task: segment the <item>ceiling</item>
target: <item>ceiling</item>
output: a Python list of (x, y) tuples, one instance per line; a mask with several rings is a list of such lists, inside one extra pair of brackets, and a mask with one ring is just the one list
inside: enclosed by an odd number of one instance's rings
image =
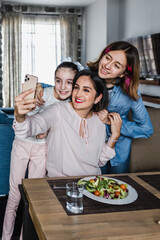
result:
[(2, 0), (2, 3), (9, 3), (11, 4), (16, 3), (21, 4), (38, 5), (43, 5), (47, 6), (45, 5), (56, 6), (64, 6), (81, 7), (85, 7), (99, 0)]

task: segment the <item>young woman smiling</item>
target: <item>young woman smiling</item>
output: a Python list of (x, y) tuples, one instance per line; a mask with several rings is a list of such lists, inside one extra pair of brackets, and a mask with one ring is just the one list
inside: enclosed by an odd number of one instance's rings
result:
[[(106, 118), (107, 114), (114, 112), (119, 113), (122, 119), (121, 134), (115, 146), (116, 156), (109, 161), (106, 166), (102, 168), (102, 173), (122, 173), (129, 172), (130, 162), (130, 154), (131, 144), (132, 138), (148, 138), (153, 132), (153, 128), (147, 111), (143, 103), (140, 93), (138, 89), (139, 81), (139, 71), (140, 67), (138, 51), (133, 45), (127, 42), (121, 41), (112, 43), (105, 48), (101, 53), (97, 60), (93, 62), (88, 62), (87, 65), (92, 71), (95, 71), (104, 82), (108, 90), (109, 96), (109, 103), (107, 109), (102, 111), (97, 114), (103, 122), (106, 123), (106, 130), (109, 138), (111, 133), (110, 121)], [(130, 111), (132, 116), (133, 121), (128, 120), (128, 116)]]

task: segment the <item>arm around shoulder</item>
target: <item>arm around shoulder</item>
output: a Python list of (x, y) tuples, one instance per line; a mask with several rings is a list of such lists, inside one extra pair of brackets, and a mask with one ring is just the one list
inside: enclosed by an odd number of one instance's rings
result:
[(146, 108), (142, 100), (141, 95), (137, 101), (133, 101), (133, 103), (131, 107), (131, 120), (127, 119), (128, 118), (123, 119), (123, 121), (121, 129), (121, 134), (128, 137), (135, 138), (146, 138), (150, 137), (153, 133), (153, 126)]

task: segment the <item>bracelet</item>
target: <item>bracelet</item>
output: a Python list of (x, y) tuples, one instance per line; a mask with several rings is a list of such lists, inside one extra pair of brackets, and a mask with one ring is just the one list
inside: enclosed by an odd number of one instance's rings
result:
[(116, 142), (119, 140), (115, 140), (111, 138), (109, 138), (108, 141), (109, 143), (109, 141)]

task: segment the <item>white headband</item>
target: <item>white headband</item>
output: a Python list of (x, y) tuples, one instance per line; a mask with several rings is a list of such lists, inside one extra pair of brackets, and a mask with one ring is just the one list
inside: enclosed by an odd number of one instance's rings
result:
[[(76, 64), (74, 65), (77, 65), (79, 71), (83, 70), (84, 68), (81, 64), (81, 63), (77, 61), (72, 63)], [(72, 60), (70, 57), (62, 57), (62, 62), (72, 62)]]

